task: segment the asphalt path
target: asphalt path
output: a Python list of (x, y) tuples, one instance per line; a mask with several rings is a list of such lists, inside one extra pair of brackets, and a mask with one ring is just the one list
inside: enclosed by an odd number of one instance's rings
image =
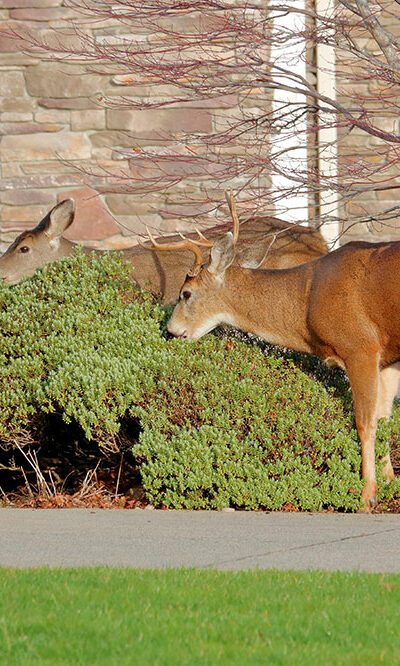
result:
[(193, 567), (207, 569), (235, 570), (251, 568), (272, 569), (294, 569), (355, 570), (367, 572), (400, 572), (400, 515), (374, 515), (302, 514), (290, 513), (178, 511), (63, 509), (0, 509), (0, 566), (25, 567), (127, 566), (137, 568)]

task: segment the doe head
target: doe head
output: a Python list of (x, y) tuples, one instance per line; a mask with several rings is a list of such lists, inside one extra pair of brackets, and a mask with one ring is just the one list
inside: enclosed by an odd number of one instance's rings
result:
[(73, 199), (66, 199), (55, 206), (41, 221), (35, 228), (21, 233), (8, 248), (0, 258), (0, 277), (9, 284), (15, 284), (25, 277), (33, 275), (35, 270), (46, 263), (56, 260), (65, 254), (60, 247), (61, 236), (72, 223), (74, 218), (75, 204)]

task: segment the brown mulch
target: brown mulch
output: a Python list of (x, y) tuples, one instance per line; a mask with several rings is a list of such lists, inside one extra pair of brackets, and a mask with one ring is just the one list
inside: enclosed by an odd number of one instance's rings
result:
[(70, 508), (74, 507), (97, 508), (134, 508), (146, 506), (145, 495), (131, 450), (131, 442), (136, 436), (136, 432), (129, 432), (127, 424), (122, 430), (120, 440), (117, 445), (108, 449), (101, 448), (96, 442), (88, 441), (77, 426), (66, 425), (59, 416), (50, 415), (41, 432), (41, 445), (37, 447), (25, 447), (8, 451), (0, 448), (0, 500), (4, 505), (20, 507), (45, 508)]
[[(130, 449), (135, 433), (125, 432), (119, 443), (119, 449), (105, 451), (96, 444), (85, 439), (77, 428), (69, 427), (52, 415), (49, 419), (49, 429), (44, 433), (41, 446), (35, 451), (30, 463), (22, 453), (14, 452), (7, 452), (0, 448), (0, 505), (27, 508), (86, 508), (119, 509), (153, 508), (146, 499), (144, 490), (140, 483), (140, 477)], [(386, 503), (381, 502), (374, 513), (400, 513), (400, 498)], [(400, 447), (395, 447), (392, 456), (392, 462), (396, 476), (400, 476)], [(299, 512), (298, 508), (291, 504), (283, 506), (283, 512)], [(56, 442), (53, 433), (58, 433)], [(327, 508), (326, 513), (333, 512)]]

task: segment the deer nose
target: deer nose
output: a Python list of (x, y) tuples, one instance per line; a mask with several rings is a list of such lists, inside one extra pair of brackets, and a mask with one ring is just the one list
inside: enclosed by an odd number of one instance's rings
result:
[(173, 337), (179, 339), (186, 339), (187, 337), (187, 331), (185, 330), (181, 331), (173, 330), (167, 326), (167, 328), (166, 330), (170, 337)]

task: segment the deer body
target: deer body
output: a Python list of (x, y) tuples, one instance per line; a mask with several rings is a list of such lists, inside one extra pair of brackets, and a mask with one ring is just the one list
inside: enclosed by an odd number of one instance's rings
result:
[[(304, 227), (288, 224), (275, 218), (268, 217), (250, 218), (241, 225), (243, 243), (237, 255), (237, 261), (255, 265), (259, 264), (273, 268), (284, 268), (302, 263), (327, 252), (326, 245), (320, 233)], [(77, 245), (61, 236), (74, 220), (74, 202), (70, 198), (54, 207), (34, 229), (21, 233), (0, 258), (0, 277), (11, 284), (19, 282), (23, 277), (32, 275), (38, 267), (73, 253)], [(123, 250), (123, 257), (135, 267), (134, 277), (139, 286), (146, 288), (154, 293), (161, 294), (165, 303), (177, 302), (180, 287), (191, 266), (191, 253), (184, 249), (176, 249), (174, 253), (155, 253), (149, 252), (139, 245)], [(221, 227), (216, 227), (210, 230), (210, 237), (215, 239), (221, 236)], [(208, 260), (211, 248), (203, 247), (201, 251), (204, 261)], [(92, 252), (91, 248), (83, 247), (84, 252)]]
[[(400, 242), (372, 244), (362, 242), (349, 244), (329, 254), (294, 268), (283, 270), (250, 270), (233, 265), (234, 247), (231, 233), (213, 245), (209, 266), (184, 282), (179, 301), (168, 324), (168, 331), (178, 338), (197, 339), (219, 324), (227, 323), (263, 338), (269, 342), (316, 355), (330, 365), (338, 365), (346, 371), (351, 385), (356, 422), (362, 450), (362, 475), (365, 481), (362, 496), (366, 510), (375, 505), (377, 489), (375, 473), (375, 438), (377, 422), (380, 417), (389, 418), (400, 375), (400, 289), (396, 285), (400, 271)], [(389, 480), (394, 476), (389, 455), (385, 459), (384, 473)]]

